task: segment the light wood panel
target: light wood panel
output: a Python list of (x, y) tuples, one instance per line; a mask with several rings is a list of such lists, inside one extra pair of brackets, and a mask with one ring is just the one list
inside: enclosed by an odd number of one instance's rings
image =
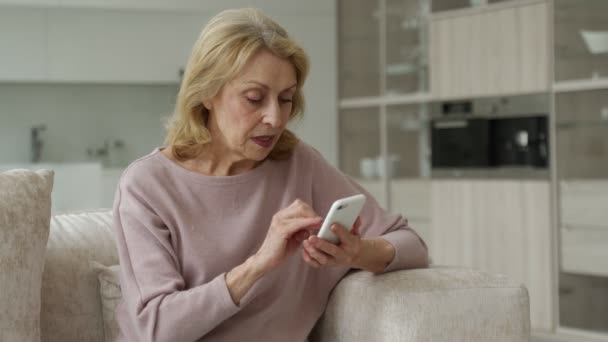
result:
[(572, 180), (560, 182), (561, 228), (561, 270), (566, 272), (579, 274), (601, 276), (608, 276), (608, 180), (602, 179), (595, 180)]
[(519, 22), (519, 34), (518, 38), (520, 43), (519, 55), (520, 65), (519, 72), (520, 82), (519, 86), (521, 91), (528, 92), (546, 91), (549, 87), (549, 60), (550, 56), (548, 35), (549, 15), (549, 5), (545, 3), (541, 3), (528, 6), (523, 6), (518, 8)]
[(458, 265), (471, 267), (494, 273), (505, 274), (515, 281), (522, 282), (527, 286), (531, 300), (531, 317), (533, 329), (541, 331), (548, 331), (552, 328), (551, 275), (551, 246), (549, 186), (548, 181), (493, 181), (433, 180), (431, 184), (431, 223), (429, 234), (429, 244), (434, 262), (438, 264)]
[(499, 7), (488, 6), (483, 10), (462, 11), (460, 15), (435, 17), (431, 21), (430, 49), (431, 59), (431, 90), (434, 96), (441, 99), (460, 98), (491, 95), (509, 95), (534, 92), (547, 91), (549, 83), (548, 75), (549, 55), (548, 14), (549, 7), (548, 3), (532, 3), (519, 6)]
[(522, 49), (520, 40), (518, 42), (518, 27), (520, 23), (517, 13), (519, 8), (507, 8), (488, 13), (492, 18), (490, 25), (495, 25), (498, 30), (497, 34), (491, 38), (494, 44), (497, 57), (492, 71), (494, 78), (490, 88), (490, 93), (495, 94), (500, 94), (514, 92), (520, 92), (518, 79), (520, 63), (518, 56), (519, 51)]
[(391, 182), (391, 211), (400, 213), (407, 219), (409, 224), (425, 241), (429, 241), (430, 213), (430, 181), (425, 179), (393, 179)]

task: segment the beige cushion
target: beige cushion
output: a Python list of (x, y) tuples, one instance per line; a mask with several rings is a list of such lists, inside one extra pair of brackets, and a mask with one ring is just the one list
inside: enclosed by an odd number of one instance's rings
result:
[(99, 263), (93, 261), (91, 264), (92, 269), (96, 272), (99, 281), (100, 297), (102, 309), (104, 328), (105, 342), (114, 342), (118, 334), (118, 326), (115, 319), (115, 310), (122, 297), (120, 286), (119, 277), (120, 265), (109, 266), (105, 266)]
[(0, 338), (2, 342), (14, 342), (40, 341), (40, 298), (41, 280), (47, 241), (49, 233), (49, 222), (51, 214), (51, 194), (53, 183), (53, 172), (48, 170), (33, 171), (23, 170), (12, 170), (0, 174)]
[(355, 272), (345, 277), (334, 289), (323, 317), (318, 324), (312, 337), (311, 342), (324, 341), (340, 342), (363, 341), (414, 341), (421, 342), (466, 341), (518, 342), (528, 341), (530, 334), (529, 298), (526, 288), (519, 284), (510, 282), (506, 277), (469, 269), (457, 267), (436, 266), (428, 269), (398, 271), (375, 276), (367, 272)]
[(42, 288), (41, 329), (41, 338), (43, 342), (100, 342), (104, 341), (102, 312), (99, 296), (99, 287), (96, 273), (91, 269), (89, 262), (94, 260), (107, 265), (118, 264), (117, 252), (112, 231), (112, 212), (106, 209), (56, 215), (52, 216)]

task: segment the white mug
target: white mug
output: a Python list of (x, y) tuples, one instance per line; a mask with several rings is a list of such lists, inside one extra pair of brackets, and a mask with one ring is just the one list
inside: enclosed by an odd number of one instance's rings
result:
[(382, 156), (378, 156), (376, 160), (377, 166), (377, 173), (379, 177), (393, 177), (397, 175), (400, 161), (400, 156), (396, 154), (392, 154), (388, 156), (388, 175), (386, 171), (386, 166), (385, 160)]
[(360, 161), (360, 172), (361, 176), (367, 179), (369, 179), (374, 178), (378, 176), (377, 169), (377, 163), (376, 159), (372, 158), (362, 158)]

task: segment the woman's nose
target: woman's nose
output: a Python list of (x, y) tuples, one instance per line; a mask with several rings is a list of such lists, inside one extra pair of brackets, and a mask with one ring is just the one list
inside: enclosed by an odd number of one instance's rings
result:
[(274, 128), (279, 127), (283, 124), (283, 120), (282, 115), (280, 103), (277, 101), (270, 101), (273, 102), (269, 104), (265, 110), (264, 115), (264, 122)]

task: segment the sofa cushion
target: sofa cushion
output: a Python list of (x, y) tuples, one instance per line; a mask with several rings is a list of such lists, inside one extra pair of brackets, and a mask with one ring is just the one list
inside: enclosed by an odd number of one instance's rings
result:
[(340, 281), (332, 293), (326, 310), (315, 330), (310, 342), (323, 341), (341, 342), (346, 341), (413, 341), (422, 342), (445, 341), (474, 341), (515, 342), (528, 341), (530, 334), (530, 321), (529, 298), (526, 288), (521, 284), (512, 282), (504, 276), (491, 274), (477, 270), (458, 267), (435, 266), (431, 268), (400, 271), (374, 275), (368, 272), (353, 272)]
[(48, 246), (42, 286), (41, 337), (43, 342), (79, 342), (83, 341), (94, 342), (102, 342), (104, 338), (102, 311), (99, 296), (98, 280), (96, 274), (90, 267), (89, 262), (94, 260), (107, 265), (118, 264), (117, 252), (112, 231), (112, 215), (109, 209), (53, 215), (51, 219)]
[(48, 170), (33, 171), (23, 170), (11, 170), (0, 174), (0, 328), (0, 341), (8, 342), (15, 341), (40, 341), (40, 291), (46, 245), (49, 233), (49, 222), (51, 214), (51, 195), (53, 183), (53, 172)]
[(91, 264), (92, 269), (96, 272), (99, 282), (99, 289), (103, 319), (105, 342), (114, 342), (118, 334), (118, 326), (115, 319), (115, 314), (116, 308), (122, 297), (119, 278), (120, 265), (106, 266), (93, 261)]

